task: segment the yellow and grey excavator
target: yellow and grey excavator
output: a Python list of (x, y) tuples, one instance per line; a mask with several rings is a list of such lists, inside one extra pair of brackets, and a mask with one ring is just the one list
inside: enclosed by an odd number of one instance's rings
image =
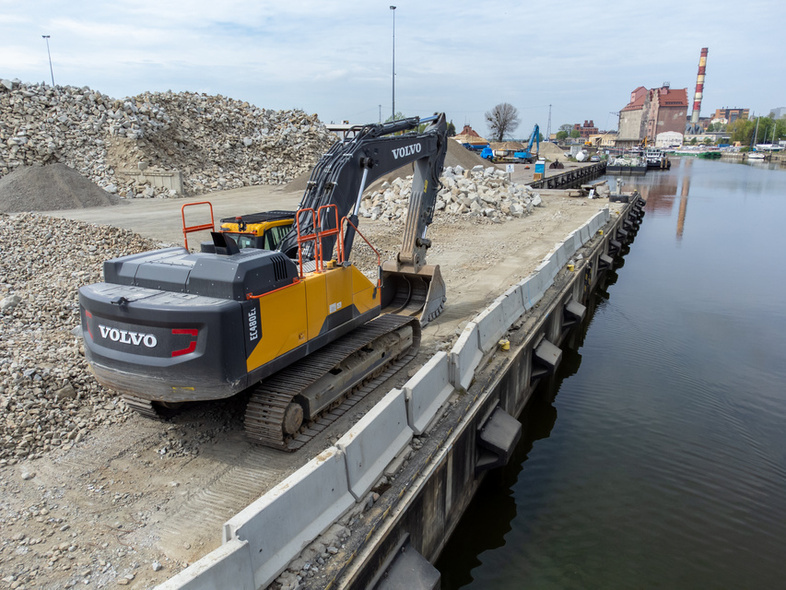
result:
[[(291, 215), (281, 211), (223, 220), (227, 224), (194, 254), (186, 248), (170, 248), (122, 257), (104, 262), (104, 282), (81, 287), (79, 297), (86, 356), (98, 381), (122, 394), (128, 406), (153, 418), (164, 408), (185, 402), (225, 398), (250, 389), (245, 421), (246, 435), (255, 442), (286, 450), (296, 450), (361, 397), (370, 379), (393, 372), (416, 353), (422, 325), (439, 315), (445, 302), (445, 286), (438, 267), (426, 265), (427, 227), (431, 224), (448, 141), (444, 113), (427, 118), (410, 118), (389, 123), (356, 126), (318, 160), (298, 210)], [(349, 259), (358, 229), (358, 216), (363, 190), (380, 176), (412, 163), (414, 174), (401, 251), (394, 260), (381, 265), (375, 281), (366, 277)], [(288, 234), (260, 242), (259, 227), (283, 227), (290, 223)], [(264, 225), (278, 215), (281, 225)]]

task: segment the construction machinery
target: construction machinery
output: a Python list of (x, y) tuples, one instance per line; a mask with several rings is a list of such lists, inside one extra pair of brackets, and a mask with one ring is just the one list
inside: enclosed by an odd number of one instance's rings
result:
[(233, 239), (237, 244), (239, 248), (257, 248), (269, 250), (276, 250), (281, 241), (292, 231), (296, 212), (292, 211), (271, 211), (221, 219), (220, 232)]
[[(442, 312), (446, 290), (438, 266), (426, 265), (426, 230), (432, 221), (447, 144), (447, 128), (444, 113), (423, 119), (415, 117), (384, 124), (356, 126), (321, 157), (311, 175), (299, 208), (291, 217), (286, 211), (227, 219), (221, 232), (211, 232), (212, 242), (202, 243), (200, 253), (177, 247), (126, 256), (104, 262), (104, 282), (81, 287), (79, 296), (85, 353), (98, 382), (119, 392), (131, 408), (152, 418), (167, 407), (185, 402), (226, 398), (245, 391), (250, 393), (245, 419), (246, 434), (253, 441), (280, 449), (295, 450), (358, 400), (368, 380), (391, 372), (415, 355), (422, 326)], [(379, 177), (411, 163), (415, 167), (401, 249), (394, 261), (378, 262), (377, 276), (370, 280), (349, 260), (358, 231), (358, 215), (364, 189)], [(265, 231), (287, 224), (264, 226), (288, 219), (292, 225), (286, 235), (265, 241)]]
[[(538, 159), (540, 136), (539, 127), (536, 123), (528, 140), (527, 146), (525, 151), (518, 152), (514, 152), (514, 158), (522, 162), (532, 163)], [(535, 146), (535, 150), (533, 154), (533, 143)]]

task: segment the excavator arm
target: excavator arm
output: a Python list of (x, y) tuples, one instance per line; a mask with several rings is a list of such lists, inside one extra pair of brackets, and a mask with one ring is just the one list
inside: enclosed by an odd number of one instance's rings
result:
[[(322, 156), (312, 172), (300, 205), (300, 211), (315, 211), (325, 205), (335, 205), (340, 218), (346, 216), (356, 225), (363, 190), (382, 176), (414, 162), (415, 168), (404, 242), (401, 256), (408, 259), (425, 257), (422, 244), (426, 227), (431, 223), (447, 146), (447, 127), (444, 113), (427, 118), (414, 117), (383, 124), (372, 124), (353, 128), (354, 136), (336, 143)], [(297, 236), (294, 230), (281, 243), (279, 250), (294, 258), (297, 248)], [(299, 219), (301, 234), (310, 234), (314, 231), (312, 215), (305, 212)], [(325, 259), (332, 257), (336, 236), (322, 237), (322, 254)], [(347, 259), (351, 251), (354, 229), (348, 225), (344, 239), (344, 254)], [(323, 216), (320, 220), (320, 232), (335, 229), (335, 217)], [(312, 246), (302, 253), (304, 260), (313, 259), (315, 253)], [(416, 130), (424, 123), (430, 123), (421, 133)]]

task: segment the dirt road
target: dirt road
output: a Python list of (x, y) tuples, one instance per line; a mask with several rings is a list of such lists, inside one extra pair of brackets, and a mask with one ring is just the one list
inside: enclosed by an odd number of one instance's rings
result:
[[(67, 450), (57, 449), (37, 460), (20, 463), (0, 471), (0, 490), (3, 500), (0, 540), (0, 579), (7, 588), (115, 587), (147, 588), (161, 582), (219, 545), (221, 524), (337, 438), (391, 387), (401, 385), (434, 351), (450, 349), (464, 323), (515, 282), (528, 275), (552, 248), (609, 202), (549, 195), (529, 216), (500, 223), (438, 215), (428, 233), (434, 244), (429, 253), (429, 263), (440, 265), (447, 287), (448, 299), (444, 313), (425, 329), (422, 348), (417, 360), (300, 451), (291, 455), (255, 447), (243, 440), (241, 399), (195, 405), (168, 422), (154, 422), (132, 415), (125, 422), (97, 429)], [(53, 212), (56, 216), (128, 228), (163, 242), (182, 244), (180, 206), (200, 199), (178, 200), (137, 200), (113, 207)], [(301, 195), (275, 188), (251, 187), (210, 195), (216, 218), (279, 208), (295, 208)], [(383, 259), (393, 257), (398, 249), (402, 226), (361, 220), (361, 230), (383, 252)], [(371, 258), (358, 250), (358, 265), (366, 265)]]

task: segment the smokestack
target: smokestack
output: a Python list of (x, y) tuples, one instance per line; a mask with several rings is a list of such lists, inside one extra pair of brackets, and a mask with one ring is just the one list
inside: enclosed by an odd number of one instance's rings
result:
[(699, 121), (699, 117), (704, 85), (706, 64), (708, 51), (708, 48), (704, 47), (701, 51), (697, 79), (693, 107), (691, 118), (691, 123), (694, 127)]

